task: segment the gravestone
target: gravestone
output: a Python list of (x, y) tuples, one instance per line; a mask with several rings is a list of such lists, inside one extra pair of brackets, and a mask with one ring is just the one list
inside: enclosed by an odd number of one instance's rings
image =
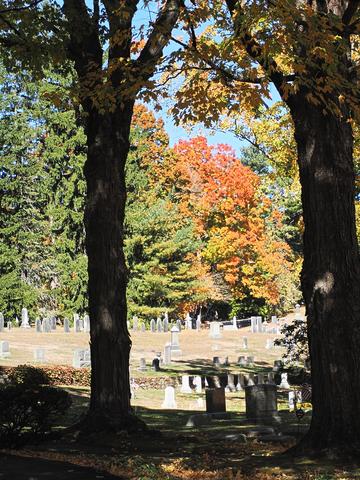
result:
[(82, 368), (89, 367), (91, 366), (90, 351), (89, 349), (76, 349), (73, 353), (73, 367), (78, 368)]
[(295, 320), (302, 320), (302, 316), (300, 310), (300, 306), (301, 305), (297, 304), (295, 306)]
[(188, 329), (192, 329), (192, 318), (188, 312), (185, 318), (185, 328)]
[(259, 385), (254, 385), (245, 387), (246, 416), (247, 418), (255, 421), (255, 423), (266, 423), (275, 421), (279, 421), (277, 406), (277, 390), (276, 385), (264, 384)]
[(180, 348), (179, 339), (179, 331), (176, 325), (171, 328), (171, 356), (178, 355), (179, 355), (182, 353)]
[(163, 324), (160, 317), (158, 317), (156, 321), (156, 331), (159, 333), (163, 332), (164, 330)]
[(257, 332), (260, 333), (262, 333), (264, 330), (262, 321), (262, 317), (261, 316), (257, 316), (259, 317), (256, 317), (257, 328)]
[(133, 316), (132, 321), (132, 330), (134, 331), (138, 331), (138, 318), (137, 316)]
[(89, 315), (85, 315), (83, 320), (84, 324), (84, 332), (89, 333), (90, 331), (90, 319)]
[(265, 383), (264, 378), (264, 374), (260, 373), (258, 373), (257, 376), (257, 385), (261, 385)]
[(187, 375), (183, 375), (182, 378), (182, 383), (180, 391), (182, 393), (192, 393), (192, 391), (190, 387), (189, 378), (189, 376)]
[(80, 332), (84, 331), (84, 322), (83, 318), (79, 317), (79, 330)]
[(249, 349), (248, 348), (248, 339), (247, 337), (243, 337), (243, 343), (242, 348), (245, 350)]
[(252, 356), (248, 356), (247, 359), (247, 366), (253, 366), (254, 364), (254, 357)]
[(56, 317), (51, 317), (50, 323), (51, 327), (51, 330), (56, 330)]
[(251, 320), (251, 333), (257, 333), (257, 324), (256, 317), (252, 316), (250, 320)]
[(76, 333), (80, 332), (80, 325), (79, 316), (76, 312), (74, 315), (73, 313), (73, 320), (74, 332)]
[(42, 331), (45, 333), (51, 333), (51, 329), (50, 320), (48, 318), (44, 318), (42, 322)]
[(142, 371), (146, 371), (147, 369), (146, 363), (146, 359), (142, 357), (141, 359), (140, 357), (140, 363), (139, 370)]
[(66, 318), (64, 320), (64, 332), (66, 333), (70, 333), (70, 327), (69, 320), (70, 319)]
[(15, 327), (19, 327), (19, 320), (17, 316), (15, 318)]
[(34, 360), (37, 362), (43, 363), (46, 361), (45, 358), (45, 349), (43, 348), (36, 348), (34, 351)]
[(221, 362), (220, 361), (220, 357), (216, 356), (214, 357), (213, 358), (213, 364), (216, 366), (220, 366)]
[(144, 332), (146, 331), (146, 326), (144, 322), (141, 324), (141, 331)]
[(282, 360), (275, 360), (274, 362), (273, 371), (276, 372), (280, 370), (282, 368), (283, 364)]
[(201, 376), (195, 376), (193, 381), (195, 386), (195, 389), (196, 393), (201, 394), (202, 392), (202, 381)]
[(36, 318), (35, 323), (35, 330), (37, 333), (41, 333), (42, 331), (42, 327), (40, 318)]
[(278, 321), (277, 316), (271, 316), (271, 323), (276, 324), (278, 324)]
[(238, 362), (237, 362), (239, 366), (247, 366), (247, 361), (245, 356), (239, 356), (238, 358)]
[(242, 391), (244, 389), (245, 383), (244, 378), (244, 374), (240, 373), (242, 374), (238, 374), (237, 377), (236, 391)]
[(226, 367), (230, 366), (229, 360), (228, 357), (229, 356), (225, 357), (223, 364), (224, 367)]
[(209, 334), (210, 338), (216, 339), (221, 338), (220, 326), (220, 322), (214, 321), (210, 323), (210, 332)]
[(151, 319), (150, 324), (150, 331), (153, 333), (157, 332), (156, 331), (156, 323), (154, 319)]
[(274, 347), (274, 341), (271, 339), (267, 339), (265, 348), (268, 349), (273, 349)]
[(252, 373), (250, 373), (247, 380), (247, 386), (251, 386), (255, 385), (254, 376), (254, 374)]
[(152, 369), (157, 372), (159, 372), (161, 370), (160, 367), (160, 359), (157, 357), (153, 359), (152, 364)]
[(0, 341), (0, 358), (6, 358), (11, 356), (10, 352), (9, 343), (10, 342), (4, 341)]
[(267, 376), (267, 383), (270, 384), (275, 384), (274, 372), (273, 374), (273, 372), (269, 372)]
[(288, 374), (286, 373), (281, 373), (281, 382), (279, 386), (279, 388), (289, 389), (290, 387), (289, 383), (288, 382)]
[(176, 409), (177, 407), (176, 401), (175, 398), (175, 388), (171, 386), (169, 386), (165, 388), (165, 396), (164, 401), (162, 404), (162, 408), (171, 409)]
[(200, 313), (197, 317), (196, 322), (196, 330), (199, 331), (201, 330), (201, 315)]
[(169, 321), (167, 312), (166, 312), (163, 323), (163, 329), (164, 333), (167, 333), (169, 329)]
[(216, 388), (221, 388), (220, 376), (216, 375), (212, 377), (214, 386)]
[(5, 326), (4, 320), (4, 316), (2, 312), (0, 312), (0, 332), (4, 330), (4, 324)]
[(228, 374), (227, 377), (227, 387), (231, 393), (236, 391), (236, 389), (234, 381), (235, 379), (234, 374)]
[(12, 327), (12, 325), (11, 321), (8, 321), (7, 323), (7, 327), (8, 331), (10, 331)]
[(181, 321), (179, 318), (176, 322), (176, 326), (177, 326), (179, 332), (181, 332), (182, 326)]
[(21, 328), (30, 328), (29, 322), (28, 311), (26, 308), (23, 308), (21, 312)]
[(236, 330), (238, 329), (237, 324), (237, 319), (235, 315), (232, 320), (233, 324), (233, 329)]
[(170, 365), (171, 363), (171, 343), (166, 343), (164, 349), (164, 365)]
[(289, 391), (288, 396), (288, 406), (290, 411), (296, 410), (295, 409), (296, 403), (295, 396), (295, 392), (293, 391)]
[(213, 388), (209, 389), (206, 389), (206, 413), (213, 413), (226, 412), (225, 393), (224, 388)]

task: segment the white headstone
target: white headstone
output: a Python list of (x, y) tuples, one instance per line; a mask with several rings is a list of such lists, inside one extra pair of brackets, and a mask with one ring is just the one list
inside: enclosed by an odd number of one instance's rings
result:
[(176, 409), (177, 407), (176, 401), (175, 398), (175, 391), (174, 387), (170, 386), (169, 386), (165, 388), (165, 396), (164, 401), (162, 404), (162, 408), (171, 409)]
[(42, 327), (40, 318), (36, 318), (35, 323), (35, 331), (39, 333), (43, 332), (42, 331)]
[(160, 317), (158, 317), (157, 320), (156, 325), (156, 329), (158, 333), (164, 332), (163, 331), (163, 325), (162, 321)]
[(77, 368), (90, 367), (91, 363), (90, 356), (90, 350), (82, 349), (76, 349), (73, 353), (73, 367)]
[(251, 319), (251, 333), (257, 333), (257, 324), (256, 317), (252, 316)]
[(171, 364), (171, 343), (166, 343), (164, 349), (164, 359), (163, 363), (164, 365), (168, 365)]
[(245, 350), (249, 349), (248, 348), (248, 339), (247, 337), (243, 337), (243, 344), (242, 348)]
[(182, 393), (192, 393), (192, 391), (190, 387), (189, 380), (189, 376), (187, 375), (183, 375), (182, 378), (182, 383), (180, 391)]
[(288, 374), (286, 373), (281, 373), (281, 382), (279, 386), (279, 388), (289, 389), (290, 387), (289, 383), (288, 382)]
[(177, 355), (181, 354), (179, 339), (179, 331), (176, 325), (171, 328), (171, 355)]
[(90, 331), (90, 319), (89, 315), (85, 315), (83, 320), (84, 322), (84, 332), (89, 333)]
[(46, 361), (45, 358), (45, 349), (40, 347), (34, 350), (34, 359), (36, 362), (40, 362), (43, 363)]
[(0, 341), (0, 356), (1, 358), (5, 358), (10, 356), (10, 352), (9, 343), (6, 341)]
[(295, 306), (295, 320), (302, 320), (302, 316), (300, 310), (300, 306), (301, 305), (297, 304)]
[(194, 381), (195, 389), (196, 393), (202, 393), (202, 381), (201, 376), (196, 376), (194, 377)]
[(28, 311), (26, 308), (23, 308), (21, 312), (21, 328), (30, 328), (29, 322)]
[(3, 313), (0, 312), (0, 332), (4, 330), (4, 325), (5, 325), (4, 321), (4, 317)]
[(262, 321), (262, 317), (261, 316), (257, 316), (259, 317), (256, 317), (257, 328), (257, 332), (260, 333), (262, 333), (264, 330)]
[(146, 371), (147, 369), (146, 363), (146, 359), (142, 357), (141, 359), (140, 357), (140, 363), (139, 370), (142, 371)]
[(237, 319), (235, 315), (232, 320), (233, 322), (233, 329), (236, 330), (238, 329), (237, 324)]
[(267, 339), (266, 342), (266, 347), (264, 348), (269, 349), (273, 349), (274, 345), (274, 341), (271, 339)]
[(221, 338), (220, 326), (220, 322), (214, 321), (210, 323), (210, 332), (209, 334), (210, 338), (215, 338), (213, 339), (220, 338)]
[(70, 319), (66, 318), (64, 320), (64, 332), (66, 333), (70, 333), (70, 329), (69, 320)]
[(81, 331), (80, 328), (80, 321), (79, 316), (76, 312), (74, 315), (73, 313), (74, 330), (75, 333), (77, 333)]
[(156, 323), (154, 319), (151, 319), (150, 324), (150, 331), (154, 333), (156, 330)]

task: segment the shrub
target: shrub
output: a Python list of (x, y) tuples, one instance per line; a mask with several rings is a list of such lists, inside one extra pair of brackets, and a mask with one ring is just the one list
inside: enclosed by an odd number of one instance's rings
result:
[(19, 365), (11, 370), (8, 376), (8, 381), (14, 384), (23, 384), (29, 387), (36, 387), (42, 385), (47, 385), (51, 382), (44, 370), (28, 365)]
[[(38, 441), (51, 431), (51, 424), (55, 414), (64, 414), (71, 404), (71, 399), (69, 394), (63, 390), (39, 383), (44, 379), (43, 372), (36, 372), (37, 368), (31, 367), (29, 368), (18, 368), (14, 375), (9, 374), (9, 381), (0, 388), (0, 446), (5, 447), (18, 447), (30, 441)], [(34, 380), (33, 385), (30, 379)]]

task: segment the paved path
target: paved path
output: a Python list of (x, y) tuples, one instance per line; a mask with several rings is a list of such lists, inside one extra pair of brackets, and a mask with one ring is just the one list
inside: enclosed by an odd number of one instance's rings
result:
[(97, 480), (110, 480), (115, 479), (119, 480), (120, 478), (91, 469), (74, 465), (73, 464), (35, 458), (27, 458), (8, 455), (0, 454), (0, 480)]

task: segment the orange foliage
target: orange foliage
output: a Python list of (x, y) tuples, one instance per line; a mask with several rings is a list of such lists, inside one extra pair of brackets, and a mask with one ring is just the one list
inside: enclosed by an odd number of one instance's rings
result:
[(274, 305), (278, 303), (280, 293), (276, 278), (292, 267), (288, 260), (290, 250), (287, 244), (277, 239), (274, 230), (281, 222), (281, 213), (272, 207), (270, 199), (261, 193), (259, 177), (249, 168), (243, 165), (229, 146), (221, 145), (215, 147), (208, 145), (205, 138), (198, 137), (188, 141), (180, 141), (174, 149), (177, 161), (173, 166), (173, 178), (182, 178), (182, 184), (186, 186), (183, 196), (183, 212), (193, 217), (198, 233), (204, 240), (205, 246), (202, 252), (202, 259), (211, 266), (211, 269), (221, 273), (225, 282), (229, 287), (234, 297), (240, 300), (249, 294), (256, 298), (263, 298), (269, 303)]

